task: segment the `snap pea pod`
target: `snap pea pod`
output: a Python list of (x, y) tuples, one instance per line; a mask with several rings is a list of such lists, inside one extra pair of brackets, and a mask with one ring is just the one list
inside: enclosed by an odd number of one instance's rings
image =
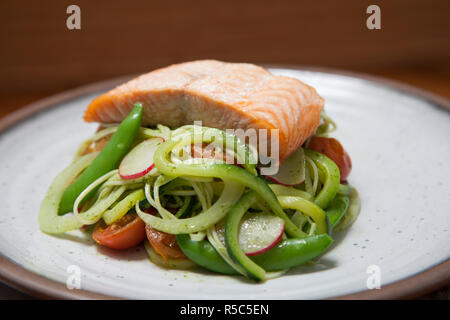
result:
[(305, 155), (312, 159), (319, 169), (320, 174), (319, 175), (323, 181), (323, 185), (322, 189), (316, 197), (314, 201), (316, 204), (322, 208), (326, 208), (331, 201), (336, 195), (339, 189), (340, 183), (340, 174), (339, 169), (335, 163), (330, 159), (324, 155), (315, 151), (309, 149), (305, 149)]
[(258, 196), (256, 192), (252, 191), (244, 195), (228, 214), (225, 229), (225, 240), (228, 253), (233, 261), (242, 267), (248, 277), (257, 281), (262, 281), (265, 277), (265, 270), (263, 269), (249, 258), (241, 248), (239, 244), (239, 231), (241, 219), (253, 203), (257, 200)]
[(330, 224), (332, 228), (338, 224), (342, 218), (346, 213), (349, 207), (350, 201), (349, 197), (340, 195), (338, 194), (331, 202), (328, 206), (326, 213), (328, 217)]
[(277, 271), (295, 267), (311, 260), (319, 256), (325, 252), (334, 241), (328, 234), (322, 234), (307, 237), (302, 239), (294, 238), (288, 239), (280, 242), (277, 246), (262, 254), (252, 257), (253, 261), (268, 271)]
[[(321, 234), (307, 237), (302, 239), (294, 238), (283, 240), (277, 246), (262, 254), (250, 258), (266, 271), (278, 271), (294, 267), (300, 265), (317, 257), (326, 251), (333, 241), (331, 237), (326, 234)], [(229, 264), (225, 262), (221, 256), (207, 240), (197, 241), (193, 241), (188, 234), (180, 234), (176, 236), (178, 244), (185, 255), (194, 262), (208, 270), (223, 274), (234, 275), (239, 274)]]
[(154, 159), (155, 167), (163, 174), (174, 177), (185, 176), (216, 177), (221, 179), (235, 182), (254, 190), (260, 197), (266, 201), (270, 208), (274, 213), (285, 221), (286, 232), (292, 237), (301, 238), (307, 235), (297, 227), (290, 219), (283, 210), (275, 194), (264, 180), (258, 176), (253, 175), (248, 171), (237, 166), (229, 164), (219, 163), (189, 164), (180, 163), (175, 165), (168, 160), (168, 155), (173, 148), (179, 141), (169, 140), (159, 146), (154, 155)]
[[(69, 187), (65, 190), (59, 205), (58, 215), (63, 215), (73, 210), (73, 206), (76, 199), (84, 189), (85, 189), (94, 181), (108, 172), (117, 168), (120, 162), (129, 150), (140, 128), (142, 116), (142, 104), (136, 103), (133, 109), (127, 117), (122, 122), (105, 147), (94, 160)], [(86, 196), (84, 200), (86, 200), (95, 192), (95, 188), (90, 194)]]

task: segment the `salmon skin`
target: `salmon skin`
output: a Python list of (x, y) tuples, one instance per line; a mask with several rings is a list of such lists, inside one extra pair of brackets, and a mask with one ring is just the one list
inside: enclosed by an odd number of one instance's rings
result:
[(173, 65), (147, 73), (117, 87), (93, 100), (85, 112), (84, 118), (86, 122), (117, 123), (123, 120), (131, 110), (135, 102), (142, 102), (144, 107), (142, 124), (146, 126), (160, 124), (175, 128), (201, 120), (204, 126), (222, 129), (267, 129), (270, 137), (270, 129), (279, 129), (279, 157), (280, 163), (302, 145), (317, 129), (325, 100), (313, 88), (295, 78), (274, 75), (264, 68), (252, 64), (242, 63), (228, 63), (212, 60), (200, 60)]

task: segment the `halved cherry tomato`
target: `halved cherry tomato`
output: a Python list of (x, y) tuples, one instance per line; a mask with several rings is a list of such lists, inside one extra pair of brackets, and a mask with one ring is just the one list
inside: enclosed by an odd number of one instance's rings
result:
[(118, 221), (108, 226), (107, 226), (102, 219), (96, 226), (93, 233), (93, 239), (98, 243), (109, 248), (121, 250), (133, 247), (141, 243), (146, 238), (145, 223), (140, 219), (136, 213), (128, 213)]
[[(149, 225), (146, 225), (145, 228), (147, 238), (153, 249), (166, 261), (169, 259), (187, 259), (179, 247), (175, 235), (169, 234), (158, 230), (153, 228)], [(152, 207), (147, 208), (144, 212), (154, 215), (157, 215), (157, 210)], [(173, 213), (174, 213), (172, 208), (166, 208)]]
[(352, 167), (351, 158), (338, 140), (334, 138), (322, 137), (315, 137), (315, 136), (310, 139), (310, 141), (307, 148), (314, 150), (323, 154), (333, 160), (339, 168), (340, 172), (340, 181), (342, 182), (346, 180), (350, 173)]
[(156, 252), (166, 261), (169, 259), (188, 259), (183, 253), (178, 245), (175, 235), (169, 234), (155, 229), (148, 225), (147, 224), (145, 228), (147, 235), (147, 237), (151, 245)]

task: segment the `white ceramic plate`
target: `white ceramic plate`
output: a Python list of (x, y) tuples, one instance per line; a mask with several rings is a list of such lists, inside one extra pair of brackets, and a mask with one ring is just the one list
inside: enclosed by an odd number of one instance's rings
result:
[[(69, 94), (70, 98), (18, 123), (0, 134), (0, 252), (6, 260), (46, 278), (65, 284), (69, 275), (68, 266), (79, 266), (81, 273), (81, 286), (83, 290), (115, 297), (154, 299), (305, 299), (328, 298), (367, 291), (368, 266), (374, 265), (380, 267), (382, 287), (417, 274), (448, 260), (450, 253), (450, 165), (450, 113), (427, 100), (382, 84), (355, 77), (330, 73), (284, 69), (272, 69), (274, 73), (297, 77), (315, 87), (326, 100), (326, 110), (339, 126), (335, 135), (343, 144), (352, 158), (353, 168), (349, 180), (359, 191), (362, 203), (361, 214), (355, 224), (344, 234), (339, 236), (336, 246), (325, 255), (317, 265), (295, 268), (283, 277), (260, 284), (251, 283), (240, 277), (221, 276), (204, 271), (168, 271), (151, 264), (142, 248), (120, 253), (97, 247), (79, 231), (57, 237), (44, 234), (39, 230), (37, 219), (39, 205), (55, 175), (68, 165), (79, 144), (96, 130), (97, 125), (84, 123), (82, 117), (85, 108), (92, 99), (109, 88), (103, 85), (103, 90), (84, 94)], [(17, 276), (11, 282), (20, 282), (21, 288), (36, 287), (36, 282), (47, 281), (37, 277), (20, 281)], [(57, 290), (47, 294), (65, 297), (61, 286)], [(81, 291), (73, 290), (70, 297), (86, 297)], [(91, 91), (92, 87), (81, 92)]]

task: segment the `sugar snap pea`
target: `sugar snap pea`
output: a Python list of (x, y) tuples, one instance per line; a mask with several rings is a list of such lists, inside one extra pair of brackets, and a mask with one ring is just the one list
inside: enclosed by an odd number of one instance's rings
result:
[[(72, 211), (75, 200), (80, 194), (84, 190), (94, 181), (108, 172), (115, 169), (119, 166), (120, 162), (130, 149), (140, 127), (142, 118), (142, 110), (143, 108), (141, 103), (136, 103), (134, 107), (127, 117), (122, 121), (117, 130), (112, 136), (110, 140), (101, 152), (94, 160), (69, 187), (65, 190), (59, 205), (58, 215), (62, 215)], [(95, 190), (83, 199), (86, 200), (95, 192)]]
[[(251, 259), (266, 271), (277, 271), (297, 266), (317, 257), (326, 251), (334, 240), (328, 234), (322, 234), (300, 238), (294, 238), (283, 240), (276, 246), (266, 252), (256, 256), (252, 256)], [(207, 269), (218, 273), (225, 274), (234, 275), (238, 274), (220, 255), (207, 240), (197, 241), (193, 241), (188, 234), (180, 234), (176, 236), (178, 244), (185, 255), (194, 262)]]

